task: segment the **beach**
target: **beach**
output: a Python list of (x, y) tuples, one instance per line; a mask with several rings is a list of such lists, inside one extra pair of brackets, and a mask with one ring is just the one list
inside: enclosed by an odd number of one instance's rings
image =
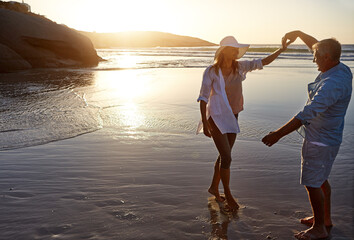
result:
[[(241, 132), (237, 138), (232, 157), (230, 187), (241, 207), (234, 216), (225, 217), (214, 213), (208, 206), (208, 190), (217, 153), (212, 140), (194, 133), (200, 117), (197, 99), (204, 69), (200, 67), (182, 68), (161, 68), (110, 70), (82, 70), (30, 71), (2, 76), (11, 79), (36, 79), (40, 76), (59, 76), (58, 85), (50, 85), (53, 92), (40, 90), (41, 84), (33, 80), (29, 86), (40, 92), (29, 105), (31, 109), (52, 98), (50, 94), (55, 93), (54, 107), (47, 110), (41, 119), (26, 116), (27, 121), (1, 132), (2, 143), (0, 175), (0, 239), (292, 239), (295, 232), (307, 229), (298, 219), (312, 214), (304, 187), (299, 184), (301, 137), (294, 132), (269, 149), (259, 140), (268, 132), (276, 129), (300, 111), (307, 98), (306, 85), (315, 79), (317, 72), (315, 66), (304, 68), (300, 66), (291, 68), (277, 59), (273, 66), (249, 74), (244, 84), (245, 109), (240, 115)], [(354, 107), (352, 102), (348, 109), (343, 143), (333, 167), (330, 179), (332, 186), (332, 215), (334, 226), (331, 232), (332, 239), (354, 239), (353, 218), (353, 168)], [(62, 114), (53, 119), (49, 113), (54, 109)], [(21, 96), (27, 102), (30, 94)], [(30, 124), (37, 120), (35, 127)]]

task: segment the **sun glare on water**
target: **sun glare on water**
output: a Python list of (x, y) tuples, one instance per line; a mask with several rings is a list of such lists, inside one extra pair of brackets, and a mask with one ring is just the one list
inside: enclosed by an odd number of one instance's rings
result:
[(118, 56), (117, 56), (116, 60), (121, 68), (132, 68), (136, 67), (137, 63), (137, 57), (132, 55), (128, 53), (125, 53)]
[(135, 129), (145, 124), (145, 116), (141, 111), (136, 103), (132, 102), (126, 102), (121, 109), (122, 116), (121, 118), (121, 122), (123, 126), (127, 126), (130, 132), (130, 133), (134, 133), (134, 129)]
[(109, 115), (108, 117), (111, 124), (116, 125), (123, 126), (129, 135), (134, 135), (136, 129), (144, 125), (145, 125), (145, 116), (140, 104), (145, 102), (150, 94), (153, 94), (153, 90), (151, 86), (152, 77), (145, 73), (149, 70), (120, 70), (118, 71), (100, 71), (96, 72), (96, 80), (95, 84), (96, 88), (96, 92), (98, 95), (98, 104), (104, 108), (109, 108)]
[[(144, 98), (151, 90), (148, 83), (152, 80), (148, 76), (144, 75), (143, 71), (137, 70), (121, 70), (119, 71), (103, 71), (98, 73), (96, 84), (99, 89), (105, 91), (106, 97), (117, 101), (122, 104), (133, 101), (137, 101)], [(131, 64), (130, 62), (126, 64)]]

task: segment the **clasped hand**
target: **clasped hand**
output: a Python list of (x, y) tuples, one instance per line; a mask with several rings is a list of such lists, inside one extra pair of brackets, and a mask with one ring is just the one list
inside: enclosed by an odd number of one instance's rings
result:
[(293, 32), (286, 33), (282, 39), (282, 48), (285, 49), (292, 43), (296, 40), (298, 36), (297, 31), (291, 31)]

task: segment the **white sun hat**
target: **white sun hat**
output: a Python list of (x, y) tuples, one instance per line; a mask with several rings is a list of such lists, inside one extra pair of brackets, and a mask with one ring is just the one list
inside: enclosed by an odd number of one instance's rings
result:
[(238, 48), (239, 50), (239, 52), (236, 58), (239, 59), (245, 54), (248, 49), (250, 45), (248, 44), (241, 44), (232, 36), (227, 36), (220, 41), (220, 46), (216, 52), (215, 55), (214, 60), (218, 56), (225, 47), (231, 47)]

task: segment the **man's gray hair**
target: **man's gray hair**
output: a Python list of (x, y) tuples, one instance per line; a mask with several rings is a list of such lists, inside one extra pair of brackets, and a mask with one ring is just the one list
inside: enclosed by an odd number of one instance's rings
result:
[(328, 53), (333, 61), (338, 61), (340, 60), (341, 52), (341, 44), (334, 38), (330, 38), (332, 39), (325, 39), (318, 42), (312, 46), (312, 50), (314, 50), (316, 49), (318, 53), (322, 56), (327, 53)]

